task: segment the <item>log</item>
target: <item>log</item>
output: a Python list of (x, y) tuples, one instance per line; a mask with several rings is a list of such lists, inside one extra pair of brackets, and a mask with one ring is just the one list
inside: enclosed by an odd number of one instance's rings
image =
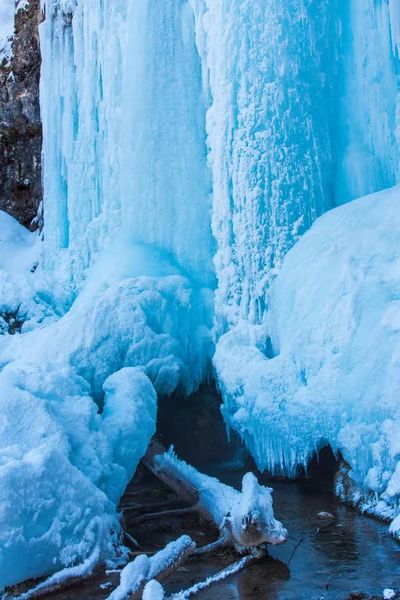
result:
[[(142, 462), (152, 473), (171, 489), (205, 519), (213, 523), (220, 529), (221, 535), (216, 545), (220, 548), (222, 541), (226, 545), (232, 544), (240, 553), (245, 553), (248, 548), (253, 548), (268, 544), (277, 545), (285, 543), (288, 537), (288, 533), (281, 523), (274, 518), (271, 489), (260, 485), (253, 473), (247, 473), (242, 480), (242, 493), (222, 483), (218, 479), (202, 474), (186, 463), (178, 459), (172, 449), (166, 451), (160, 441), (154, 437)], [(209, 549), (214, 550), (216, 546), (209, 545)]]

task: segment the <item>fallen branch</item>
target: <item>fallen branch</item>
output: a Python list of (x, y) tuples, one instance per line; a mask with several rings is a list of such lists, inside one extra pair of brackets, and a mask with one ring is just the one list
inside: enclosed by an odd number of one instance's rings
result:
[(213, 523), (223, 532), (216, 546), (220, 547), (223, 541), (225, 545), (232, 544), (243, 554), (248, 548), (254, 548), (266, 543), (276, 545), (286, 543), (288, 533), (281, 523), (274, 518), (271, 489), (258, 484), (256, 477), (251, 473), (247, 473), (243, 479), (241, 493), (231, 487), (221, 483), (218, 479), (204, 475), (183, 461), (179, 460), (171, 448), (167, 453), (160, 442), (153, 438), (143, 460), (144, 465), (165, 484), (176, 492), (179, 497), (188, 504), (205, 519)]
[(131, 523), (134, 524), (153, 519), (158, 519), (163, 517), (178, 516), (192, 514), (196, 510), (192, 507), (187, 508), (183, 508), (172, 510), (163, 511), (154, 513), (148, 513), (137, 517), (131, 520)]
[(152, 580), (162, 581), (183, 564), (196, 548), (196, 545), (190, 537), (185, 535), (180, 538), (176, 541), (169, 544), (162, 550), (150, 558), (144, 554), (140, 555), (127, 565), (122, 571), (120, 577), (120, 584), (109, 596), (108, 600), (135, 600), (141, 598), (144, 589), (147, 583)]
[(259, 549), (252, 554), (245, 556), (238, 561), (224, 569), (215, 575), (208, 578), (205, 581), (197, 583), (187, 590), (174, 594), (170, 598), (170, 600), (184, 600), (196, 594), (202, 590), (244, 569), (249, 567), (257, 562), (264, 557), (266, 553), (265, 550)]

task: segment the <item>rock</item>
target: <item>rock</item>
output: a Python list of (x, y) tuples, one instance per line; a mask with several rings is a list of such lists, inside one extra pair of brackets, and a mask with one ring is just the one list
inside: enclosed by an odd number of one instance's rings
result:
[(40, 117), (39, 92), (40, 69), (41, 63), (38, 26), (42, 18), (40, 0), (29, 0), (15, 14), (15, 33), (12, 45), (13, 55), (9, 63), (4, 59), (0, 67), (0, 209), (12, 215), (28, 228), (35, 229), (40, 225), (40, 218), (36, 219), (42, 198), (41, 167), (42, 129)]
[(328, 512), (320, 511), (317, 515), (318, 518), (322, 520), (327, 520), (331, 519), (335, 520), (335, 518), (333, 514)]

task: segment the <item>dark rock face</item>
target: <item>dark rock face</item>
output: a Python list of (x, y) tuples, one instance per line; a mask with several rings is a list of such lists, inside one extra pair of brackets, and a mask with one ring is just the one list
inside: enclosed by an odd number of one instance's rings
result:
[(4, 60), (0, 67), (0, 208), (18, 219), (22, 224), (31, 229), (36, 229), (40, 224), (40, 219), (36, 218), (42, 198), (41, 165), (42, 132), (39, 101), (39, 85), (41, 60), (38, 28), (41, 18), (40, 0), (31, 0), (15, 14), (15, 36), (12, 43), (13, 55), (10, 63)]

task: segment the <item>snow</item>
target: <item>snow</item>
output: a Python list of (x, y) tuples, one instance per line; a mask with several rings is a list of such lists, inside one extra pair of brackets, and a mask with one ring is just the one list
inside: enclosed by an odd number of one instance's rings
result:
[(248, 562), (252, 560), (252, 556), (245, 556), (244, 558), (230, 566), (213, 576), (208, 577), (205, 581), (195, 584), (190, 588), (172, 595), (173, 600), (184, 600), (196, 594), (200, 591), (208, 587), (213, 584), (223, 580), (228, 577), (238, 572), (244, 568)]
[(143, 598), (157, 600), (164, 597), (161, 587), (153, 580), (164, 571), (180, 561), (189, 549), (195, 550), (195, 545), (189, 536), (183, 535), (178, 540), (171, 542), (163, 549), (150, 558), (145, 555), (141, 555), (135, 558), (135, 560), (127, 564), (121, 573), (119, 586), (114, 590), (108, 598), (108, 600), (126, 600), (133, 595), (138, 593), (141, 588), (145, 586), (143, 594)]
[(65, 310), (65, 301), (64, 294), (50, 290), (51, 284), (41, 273), (41, 268), (38, 264), (41, 256), (41, 241), (38, 234), (29, 232), (12, 217), (0, 210), (0, 336), (9, 331), (9, 326), (15, 320), (20, 322), (22, 331), (28, 331), (37, 327), (45, 325), (57, 319)]
[[(250, 449), (260, 468), (293, 476), (299, 464), (305, 467), (313, 453), (329, 443), (335, 452), (339, 450), (351, 467), (350, 476), (362, 494), (357, 503), (365, 510), (391, 520), (395, 518), (400, 494), (400, 416), (398, 402), (400, 328), (398, 315), (399, 303), (400, 187), (395, 188), (353, 201), (322, 216), (285, 257), (282, 268), (273, 285), (268, 320), (258, 329), (242, 323), (220, 339), (213, 359), (224, 400), (224, 415), (228, 425), (238, 431)], [(271, 341), (270, 352), (267, 356), (263, 345), (268, 335)], [(391, 525), (392, 533), (399, 535), (397, 518)]]
[(143, 592), (142, 600), (164, 600), (165, 596), (164, 591), (161, 585), (155, 580), (150, 580), (146, 585)]
[(125, 566), (120, 575), (120, 584), (111, 594), (108, 598), (108, 600), (126, 600), (133, 594), (138, 592), (145, 583), (147, 579), (147, 575), (149, 568), (149, 558), (145, 555), (139, 555), (136, 559)]
[[(102, 527), (100, 560), (115, 556), (119, 529), (116, 506), (155, 430), (156, 410), (156, 393), (168, 394), (178, 388), (190, 393), (206, 376), (203, 358), (209, 352), (210, 334), (204, 322), (202, 292), (192, 288), (188, 279), (181, 275), (165, 255), (153, 248), (135, 244), (131, 245), (125, 240), (125, 245), (113, 250), (122, 254), (119, 263), (107, 252), (94, 266), (81, 293), (65, 316), (48, 326), (22, 335), (6, 336), (0, 344), (0, 363), (1, 411), (5, 418), (0, 435), (0, 496), (2, 500), (0, 521), (0, 587), (84, 561), (93, 550), (95, 532)], [(15, 489), (25, 492), (14, 502)]]
[(12, 53), (11, 43), (12, 39), (11, 39), (14, 34), (14, 24), (15, 4), (14, 0), (1, 0), (0, 3), (0, 65), (4, 60), (8, 62), (11, 59)]
[[(169, 451), (156, 457), (157, 468), (166, 472), (171, 470), (193, 486), (199, 496), (199, 502), (221, 530), (229, 522), (234, 539), (238, 544), (244, 547), (250, 545), (255, 546), (266, 542), (275, 545), (283, 543), (287, 540), (287, 532), (279, 521), (274, 518), (272, 495), (272, 489), (259, 485), (254, 474), (248, 473), (243, 477), (242, 488), (242, 493), (229, 486), (222, 483), (217, 479), (201, 473), (184, 461), (178, 459), (171, 446)], [(255, 541), (255, 534), (252, 530), (251, 545), (246, 538), (248, 521), (254, 516), (263, 526), (259, 532), (259, 539)]]
[[(104, 411), (101, 415), (89, 394), (89, 386), (72, 367), (13, 363), (6, 366), (0, 374), (1, 397), (0, 408), (2, 416), (0, 458), (0, 587), (61, 570), (79, 564), (86, 565), (89, 555), (96, 555), (97, 561), (116, 556), (119, 527), (116, 505), (146, 448), (155, 429), (156, 409), (156, 396), (153, 387), (145, 374), (138, 369), (124, 368), (105, 381)], [(89, 561), (92, 569), (95, 561)]]

